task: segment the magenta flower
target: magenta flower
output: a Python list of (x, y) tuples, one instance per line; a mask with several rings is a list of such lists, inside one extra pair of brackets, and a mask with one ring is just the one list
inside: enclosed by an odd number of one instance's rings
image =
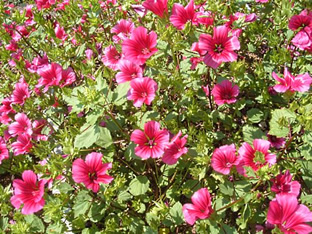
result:
[(119, 63), (121, 60), (122, 56), (117, 50), (115, 46), (109, 45), (111, 46), (106, 47), (104, 51), (104, 55), (102, 57), (102, 61), (104, 65), (114, 70), (118, 70), (119, 68)]
[(190, 1), (186, 7), (185, 8), (179, 3), (174, 3), (172, 10), (172, 14), (170, 17), (170, 22), (179, 30), (183, 30), (186, 23), (189, 21), (194, 25), (196, 25), (198, 24), (197, 19), (197, 13), (195, 13), (194, 6), (194, 0), (190, 0)]
[(144, 124), (144, 132), (141, 130), (137, 129), (133, 131), (130, 138), (134, 143), (139, 145), (135, 148), (135, 154), (145, 160), (145, 159), (152, 158), (159, 158), (162, 156), (169, 141), (169, 134), (167, 130), (160, 130), (160, 124), (154, 121), (150, 121)]
[(140, 65), (144, 64), (148, 58), (149, 58), (159, 50), (156, 48), (157, 42), (157, 34), (153, 31), (152, 30), (149, 34), (147, 30), (147, 29), (141, 26), (137, 28), (132, 32), (130, 39), (126, 39), (122, 44), (122, 50), (123, 54), (125, 54), (126, 59), (131, 61)]
[(30, 93), (28, 87), (30, 86), (23, 80), (20, 82), (15, 84), (15, 88), (12, 95), (12, 103), (17, 104), (23, 105), (26, 99), (30, 97)]
[(275, 136), (267, 134), (268, 140), (271, 144), (271, 146), (277, 149), (279, 149), (284, 146), (286, 142), (285, 143), (285, 138), (279, 138)]
[(17, 141), (11, 144), (15, 156), (17, 155), (29, 153), (31, 149), (33, 145), (32, 146), (31, 140), (31, 136), (27, 134), (22, 134), (17, 137)]
[[(45, 119), (41, 119), (39, 120), (35, 120), (32, 125), (33, 127), (33, 131), (32, 138), (37, 141), (43, 140), (41, 141), (46, 141), (48, 140), (48, 136), (43, 134), (42, 133), (43, 128), (47, 125), (48, 125), (48, 123)], [(53, 133), (52, 129), (50, 129), (49, 135)]]
[(64, 27), (62, 27), (57, 23), (54, 30), (56, 37), (60, 39), (61, 40), (66, 40), (67, 36), (68, 36), (65, 32)]
[(121, 19), (111, 30), (111, 33), (115, 33), (120, 39), (124, 40), (130, 37), (131, 34), (135, 28), (134, 23), (130, 20)]
[(312, 213), (309, 208), (303, 205), (298, 203), (296, 196), (289, 194), (277, 194), (275, 199), (273, 199), (270, 203), (267, 215), (267, 221), (272, 224), (277, 226), (281, 231), (287, 234), (299, 233), (300, 234), (308, 234), (312, 232), (312, 227), (306, 222), (312, 222)]
[(32, 133), (32, 128), (30, 119), (23, 113), (19, 113), (15, 115), (15, 122), (9, 125), (8, 131), (10, 135), (14, 137), (15, 136), (23, 134), (26, 134), (31, 135)]
[(211, 67), (215, 69), (223, 62), (231, 62), (237, 60), (237, 54), (233, 50), (240, 50), (240, 42), (236, 36), (228, 36), (230, 29), (224, 25), (220, 26), (214, 28), (213, 36), (206, 34), (201, 34), (199, 38), (199, 47), (201, 50), (208, 51), (204, 58), (204, 61), (206, 65)]
[(312, 45), (312, 27), (304, 27), (303, 29), (298, 32), (292, 40), (293, 45), (294, 45), (300, 49), (303, 50), (310, 50)]
[(293, 15), (289, 21), (288, 28), (294, 31), (295, 31), (300, 28), (303, 28), (307, 26), (310, 27), (312, 27), (312, 17), (308, 15)]
[(141, 107), (144, 102), (147, 105), (151, 105), (151, 103), (154, 99), (155, 98), (158, 87), (157, 83), (155, 81), (148, 77), (143, 77), (145, 78), (138, 78), (131, 80), (130, 84), (131, 88), (130, 89), (127, 96), (128, 100), (133, 100), (134, 102), (133, 103), (135, 107)]
[(59, 64), (55, 63), (53, 63), (44, 66), (37, 70), (37, 72), (41, 77), (38, 81), (38, 83), (36, 87), (40, 87), (44, 86), (44, 88), (43, 92), (47, 92), (50, 86), (58, 86), (60, 82), (62, 79), (62, 73), (63, 69), (62, 68)]
[(120, 72), (117, 73), (115, 78), (116, 78), (117, 83), (120, 84), (125, 82), (130, 81), (136, 78), (141, 78), (143, 77), (143, 73), (142, 68), (138, 65), (128, 60), (121, 60), (119, 64), (119, 66)]
[(191, 196), (192, 203), (190, 203), (184, 204), (182, 209), (183, 211), (184, 218), (187, 223), (193, 226), (197, 219), (205, 219), (209, 218), (213, 211), (211, 204), (211, 199), (210, 194), (207, 188), (201, 188)]
[(24, 205), (22, 209), (22, 214), (29, 215), (27, 214), (32, 214), (42, 209), (45, 203), (44, 197), (44, 186), (46, 182), (44, 179), (37, 181), (37, 177), (35, 173), (30, 170), (25, 170), (22, 175), (22, 179), (15, 179), (13, 182), (14, 194), (11, 198), (11, 202), (14, 207), (18, 209), (23, 203)]
[(2, 160), (10, 158), (9, 157), (9, 152), (7, 148), (6, 144), (3, 138), (1, 136), (0, 139), (0, 166), (2, 162)]
[(212, 94), (217, 105), (222, 105), (226, 103), (229, 104), (235, 103), (237, 99), (235, 98), (238, 96), (239, 92), (239, 87), (236, 85), (232, 85), (234, 84), (227, 80), (224, 80), (218, 84), (216, 84), (212, 90), (211, 94)]
[(238, 152), (239, 152), (240, 160), (241, 160), (239, 165), (238, 165), (237, 169), (240, 174), (245, 174), (244, 171), (243, 166), (247, 166), (252, 168), (255, 171), (259, 170), (262, 167), (266, 165), (270, 166), (276, 163), (276, 155), (268, 152), (270, 145), (271, 145), (269, 141), (261, 139), (255, 139), (253, 142), (253, 149), (248, 143), (244, 142), (243, 144), (240, 148)]
[(225, 145), (218, 148), (214, 150), (211, 160), (211, 165), (214, 170), (222, 174), (227, 175), (229, 174), (231, 169), (234, 165), (238, 165), (239, 161), (239, 159), (236, 155), (236, 148), (234, 144), (230, 144), (232, 145)]
[(48, 58), (46, 54), (43, 54), (45, 55), (41, 58), (40, 56), (35, 57), (32, 62), (31, 65), (27, 60), (28, 64), (26, 62), (26, 67), (29, 72), (33, 73), (37, 72), (37, 70), (49, 64)]
[(289, 90), (289, 91), (293, 92), (296, 91), (301, 92), (305, 92), (309, 90), (312, 82), (312, 78), (310, 77), (308, 73), (302, 74), (299, 75), (295, 77), (289, 72), (287, 68), (285, 68), (284, 71), (284, 77), (283, 79), (278, 76), (274, 71), (272, 74), (273, 78), (280, 83), (278, 84), (273, 87), (276, 92), (283, 93)]
[(181, 138), (182, 134), (180, 130), (172, 139), (168, 145), (165, 149), (162, 159), (163, 162), (169, 165), (171, 165), (175, 164), (182, 155), (187, 153), (188, 151), (188, 150), (185, 146), (187, 139), (188, 136), (186, 135)]
[(168, 0), (147, 0), (143, 2), (142, 6), (146, 9), (151, 11), (155, 14), (159, 16), (160, 18), (164, 18), (165, 16), (168, 12)]
[(51, 5), (55, 4), (55, 0), (35, 0), (35, 1), (37, 5), (38, 10), (42, 10), (43, 8), (47, 9), (51, 7)]
[(8, 98), (4, 98), (2, 101), (2, 105), (0, 107), (0, 113), (4, 114), (15, 113), (15, 110), (13, 109), (12, 102), (13, 102), (11, 97), (6, 97)]
[(292, 176), (289, 172), (289, 170), (288, 170), (283, 174), (281, 173), (271, 180), (273, 183), (271, 190), (272, 191), (278, 194), (281, 193), (291, 194), (297, 197), (299, 195), (301, 186), (299, 182), (297, 181), (292, 181)]
[(62, 88), (66, 86), (70, 85), (76, 81), (76, 76), (74, 70), (70, 67), (69, 66), (66, 70), (62, 70), (62, 78), (59, 83), (59, 86)]
[(113, 180), (113, 177), (112, 177), (107, 174), (107, 170), (108, 170), (112, 168), (112, 163), (102, 163), (102, 158), (103, 154), (94, 152), (87, 155), (85, 161), (81, 159), (76, 159), (73, 163), (72, 170), (72, 174), (73, 180), (77, 183), (84, 183), (84, 184), (88, 189), (92, 189), (93, 192), (96, 193), (99, 191), (100, 187), (99, 183), (108, 184)]

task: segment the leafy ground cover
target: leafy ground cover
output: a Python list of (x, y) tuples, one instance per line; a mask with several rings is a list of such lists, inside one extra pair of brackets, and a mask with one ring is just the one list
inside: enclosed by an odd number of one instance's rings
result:
[(0, 91), (0, 233), (261, 233), (312, 233), (312, 211), (312, 96), (310, 91), (312, 66), (312, 5), (309, 1), (269, 0), (214, 1), (132, 0), (37, 0), (33, 1), (0, 1)]

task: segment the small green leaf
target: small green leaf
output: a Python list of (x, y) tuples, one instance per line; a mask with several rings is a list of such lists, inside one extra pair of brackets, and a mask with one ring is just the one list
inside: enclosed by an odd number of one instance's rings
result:
[(30, 224), (30, 230), (33, 232), (38, 233), (36, 232), (43, 233), (45, 229), (45, 227), (43, 223), (42, 220), (35, 215), (31, 214), (33, 215), (28, 215), (24, 216), (25, 221), (29, 224)]
[(100, 130), (99, 136), (96, 142), (96, 146), (97, 145), (101, 147), (106, 148), (110, 146), (113, 142), (112, 137), (110, 131), (106, 128), (101, 127)]
[(243, 127), (243, 131), (244, 141), (248, 142), (248, 143), (252, 144), (253, 140), (256, 139), (263, 139), (261, 138), (265, 137), (265, 133), (259, 128), (252, 126), (247, 125)]
[(127, 101), (126, 96), (130, 88), (130, 83), (128, 82), (124, 82), (126, 83), (119, 84), (115, 90), (114, 91), (112, 101), (115, 105), (119, 106), (123, 104)]
[(129, 185), (129, 189), (130, 193), (136, 196), (144, 194), (148, 191), (150, 183), (147, 177), (145, 176), (138, 176), (132, 180)]
[(296, 117), (295, 113), (287, 109), (278, 109), (273, 111), (271, 120), (270, 121), (270, 129), (269, 134), (279, 137), (285, 137), (288, 135), (289, 131), (289, 125), (295, 121)]
[(264, 113), (260, 110), (256, 108), (253, 108), (248, 111), (247, 112), (248, 120), (253, 123), (258, 123), (263, 120), (264, 116)]
[(176, 225), (179, 225), (184, 222), (184, 220), (182, 210), (182, 204), (179, 202), (178, 202), (172, 207), (171, 207), (169, 212), (171, 216), (174, 220)]
[(84, 147), (87, 148), (94, 144), (98, 139), (100, 135), (101, 132), (99, 127), (95, 125), (93, 126), (91, 126), (86, 130), (80, 134), (76, 136), (74, 144), (75, 147), (79, 149), (84, 148)]

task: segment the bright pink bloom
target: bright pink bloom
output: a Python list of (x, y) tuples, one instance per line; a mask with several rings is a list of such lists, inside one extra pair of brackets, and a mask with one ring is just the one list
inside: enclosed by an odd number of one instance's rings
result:
[(14, 154), (14, 155), (18, 155), (28, 153), (32, 147), (33, 146), (31, 142), (31, 136), (27, 134), (21, 134), (23, 135), (19, 135), (16, 142), (12, 143), (12, 147)]
[(118, 84), (124, 83), (125, 82), (130, 81), (136, 78), (141, 78), (143, 77), (143, 73), (142, 68), (138, 65), (128, 60), (121, 60), (119, 64), (120, 73), (119, 71), (116, 75), (116, 80)]
[(289, 194), (277, 194), (275, 199), (273, 199), (270, 203), (267, 215), (267, 221), (272, 224), (276, 225), (281, 231), (287, 234), (292, 234), (296, 233), (301, 234), (308, 234), (312, 232), (312, 227), (306, 222), (312, 222), (312, 213), (309, 208), (303, 205), (298, 203), (296, 196)]
[(236, 148), (234, 144), (230, 144), (232, 145), (225, 145), (218, 148), (214, 150), (211, 160), (211, 165), (214, 170), (222, 174), (227, 175), (229, 174), (231, 169), (233, 165), (238, 165), (239, 161), (239, 159), (236, 155)]
[(23, 134), (26, 134), (31, 135), (32, 133), (32, 128), (30, 119), (23, 113), (19, 113), (15, 115), (15, 121), (17, 121), (9, 125), (8, 131), (10, 135), (14, 137), (15, 136)]
[(55, 0), (35, 0), (35, 1), (37, 5), (38, 10), (42, 10), (43, 8), (47, 9), (51, 7), (51, 5), (55, 4)]
[(5, 125), (9, 124), (12, 120), (6, 113), (2, 113), (1, 115), (0, 113), (0, 122)]
[(81, 159), (77, 159), (73, 162), (72, 173), (73, 180), (77, 183), (84, 183), (86, 187), (86, 188), (91, 189), (95, 193), (99, 192), (100, 187), (99, 183), (109, 184), (113, 179), (113, 177), (112, 177), (107, 174), (107, 170), (111, 169), (112, 167), (112, 163), (102, 163), (102, 158), (103, 154), (94, 152), (87, 155), (85, 161)]
[(206, 86), (202, 86), (203, 91), (205, 92), (206, 96), (210, 96), (210, 92), (209, 87), (207, 84)]
[(225, 26), (219, 26), (214, 28), (213, 36), (206, 34), (201, 34), (199, 40), (199, 47), (201, 50), (208, 51), (204, 58), (204, 61), (206, 65), (211, 67), (215, 69), (223, 62), (231, 62), (237, 60), (237, 55), (234, 50), (240, 50), (240, 42), (236, 36), (228, 36), (230, 29)]
[(289, 170), (288, 169), (285, 173), (285, 174), (280, 173), (280, 174), (275, 177), (277, 178), (272, 179), (273, 184), (270, 190), (278, 194), (281, 193), (291, 194), (297, 197), (299, 195), (301, 186), (299, 182), (297, 181), (292, 181), (292, 176), (289, 172)]
[(74, 70), (70, 67), (69, 66), (66, 70), (62, 70), (62, 78), (59, 83), (59, 84), (61, 88), (66, 86), (70, 85), (76, 81), (76, 76)]
[(3, 138), (1, 136), (0, 138), (0, 165), (2, 162), (2, 160), (10, 158), (9, 157), (9, 153), (5, 142)]
[(57, 23), (54, 30), (56, 37), (62, 40), (66, 40), (67, 36), (68, 36), (65, 32), (64, 27), (62, 27)]
[(93, 50), (89, 49), (88, 48), (85, 52), (87, 60), (91, 60), (92, 59), (94, 52), (93, 54)]
[(147, 11), (148, 10), (141, 5), (131, 5), (132, 9), (141, 17), (144, 17), (146, 15)]
[(49, 87), (54, 86), (58, 86), (59, 84), (62, 79), (62, 73), (63, 69), (62, 68), (59, 64), (55, 63), (51, 63), (53, 64), (49, 64), (37, 70), (37, 72), (41, 77), (38, 81), (37, 87), (41, 87), (44, 86), (43, 92), (44, 90), (44, 92), (48, 91)]
[(10, 42), (11, 43), (5, 46), (6, 50), (13, 51), (13, 52), (17, 50), (18, 48), (18, 46), (15, 40), (11, 40)]
[(45, 53), (44, 56), (42, 58), (39, 56), (35, 57), (32, 62), (32, 63), (27, 65), (26, 67), (29, 72), (33, 73), (37, 72), (37, 70), (45, 66), (46, 65), (48, 65), (49, 61), (47, 56)]
[(23, 79), (21, 82), (15, 84), (15, 88), (12, 95), (12, 103), (17, 104), (23, 105), (26, 99), (30, 97), (29, 86)]
[(171, 165), (175, 164), (182, 155), (187, 153), (188, 151), (188, 150), (185, 146), (187, 139), (188, 136), (186, 135), (181, 138), (182, 134), (180, 130), (172, 139), (168, 145), (165, 149), (162, 159), (163, 162), (169, 165)]
[[(43, 140), (41, 141), (47, 141), (48, 137), (47, 135), (42, 134), (42, 129), (48, 125), (48, 123), (45, 119), (41, 119), (39, 120), (35, 120), (32, 125), (33, 127), (33, 131), (32, 138), (37, 141)], [(53, 132), (51, 128), (50, 129), (49, 134), (51, 134)]]
[(167, 130), (160, 130), (160, 124), (154, 121), (150, 121), (144, 124), (144, 132), (141, 130), (135, 129), (131, 135), (131, 141), (138, 145), (135, 149), (135, 154), (143, 159), (154, 158), (159, 158), (163, 155), (165, 148), (167, 145), (169, 141), (169, 134)]
[(164, 18), (165, 16), (168, 12), (168, 0), (147, 0), (143, 2), (142, 6), (148, 10), (152, 11), (153, 13), (157, 15), (161, 18)]
[(277, 149), (278, 149), (284, 146), (286, 142), (285, 143), (285, 138), (279, 138), (275, 136), (267, 134), (268, 140), (271, 144), (271, 146)]
[(2, 113), (3, 115), (3, 113), (7, 114), (11, 113), (15, 113), (15, 112), (12, 105), (12, 100), (11, 96), (10, 98), (6, 97), (8, 98), (4, 98), (2, 101), (2, 105), (0, 107), (0, 113)]
[(190, 0), (190, 1), (186, 7), (185, 8), (179, 3), (174, 3), (172, 10), (172, 14), (170, 17), (170, 22), (179, 30), (183, 30), (186, 23), (189, 21), (194, 25), (196, 25), (198, 24), (197, 19), (197, 13), (195, 13), (194, 6), (194, 0)]
[(201, 188), (191, 196), (192, 203), (188, 203), (183, 205), (183, 212), (184, 218), (187, 223), (193, 226), (197, 219), (205, 219), (209, 218), (213, 211), (211, 204), (211, 199), (210, 194), (207, 188)]
[(158, 87), (157, 83), (152, 79), (148, 77), (143, 77), (145, 78), (138, 78), (131, 80), (130, 85), (131, 87), (129, 91), (127, 96), (128, 100), (132, 100), (135, 102), (133, 103), (135, 107), (141, 107), (144, 102), (147, 105), (151, 105), (151, 103), (154, 99), (155, 98)]
[(44, 186), (46, 182), (44, 179), (37, 181), (37, 177), (35, 173), (30, 170), (23, 171), (22, 178), (24, 180), (18, 179), (13, 180), (14, 194), (11, 198), (11, 202), (14, 207), (18, 209), (22, 203), (24, 205), (22, 209), (22, 214), (29, 215), (27, 214), (32, 214), (42, 209), (45, 204), (44, 195)]
[(104, 65), (114, 70), (118, 70), (119, 68), (119, 63), (121, 60), (122, 55), (117, 51), (116, 47), (115, 47), (111, 45), (107, 47), (106, 47), (104, 51), (104, 55), (102, 57), (102, 61)]
[(191, 47), (191, 50), (199, 53), (200, 56), (201, 54), (201, 56), (206, 54), (207, 52), (207, 51), (200, 49), (199, 44), (199, 42), (194, 42)]
[(122, 51), (125, 55), (126, 59), (131, 61), (140, 65), (144, 64), (148, 58), (149, 58), (159, 50), (156, 48), (157, 42), (157, 34), (153, 31), (152, 30), (149, 34), (147, 30), (147, 29), (141, 26), (137, 28), (132, 32), (130, 39), (126, 39), (122, 44)]
[(300, 49), (303, 50), (310, 50), (312, 45), (312, 27), (304, 27), (303, 29), (298, 32), (292, 40), (293, 45), (294, 45)]
[(310, 27), (312, 27), (312, 17), (307, 15), (293, 15), (289, 21), (288, 28), (294, 31), (302, 27), (303, 28), (307, 26)]
[(239, 152), (240, 160), (240, 164), (237, 168), (238, 172), (241, 174), (245, 174), (243, 167), (243, 166), (247, 166), (251, 167), (254, 171), (257, 171), (262, 167), (268, 164), (270, 166), (276, 163), (276, 155), (268, 152), (270, 145), (271, 145), (269, 141), (261, 139), (255, 139), (253, 142), (253, 149), (248, 143), (244, 142), (243, 144), (240, 148), (238, 152)]
[(224, 80), (218, 84), (216, 84), (212, 90), (211, 94), (212, 94), (217, 105), (222, 105), (226, 103), (229, 104), (235, 103), (236, 101), (236, 97), (238, 96), (239, 92), (239, 88), (237, 85), (233, 85), (233, 83), (227, 80)]
[(212, 24), (213, 26), (214, 20), (214, 15), (211, 14), (211, 12), (207, 12), (203, 10), (199, 11), (197, 17), (198, 23), (205, 25), (207, 27), (211, 26)]
[(287, 91), (288, 90), (292, 92), (296, 91), (301, 92), (305, 92), (309, 90), (312, 82), (312, 78), (310, 77), (308, 73), (302, 74), (299, 75), (295, 77), (289, 72), (287, 68), (285, 68), (284, 71), (284, 79), (278, 77), (276, 73), (274, 71), (272, 74), (273, 78), (280, 83), (278, 84), (273, 87), (276, 92), (283, 93)]

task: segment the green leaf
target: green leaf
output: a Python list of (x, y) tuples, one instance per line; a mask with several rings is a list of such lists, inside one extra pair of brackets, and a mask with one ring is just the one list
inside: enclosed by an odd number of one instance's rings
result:
[(286, 137), (289, 133), (289, 125), (295, 121), (296, 117), (295, 113), (287, 109), (279, 109), (273, 111), (271, 120), (270, 121), (270, 129), (269, 134), (279, 137)]
[(75, 147), (79, 149), (83, 148), (87, 148), (94, 144), (98, 139), (100, 135), (100, 128), (96, 125), (92, 126), (91, 126), (86, 130), (80, 134), (76, 136), (74, 144)]
[(47, 233), (56, 234), (63, 233), (63, 232), (65, 229), (65, 227), (60, 223), (56, 223), (49, 225), (47, 229)]
[(123, 104), (127, 101), (126, 96), (130, 88), (130, 83), (128, 82), (120, 84), (119, 84), (115, 90), (114, 91), (112, 101), (116, 106), (119, 106)]
[(101, 147), (106, 148), (110, 146), (113, 142), (112, 137), (110, 131), (106, 128), (101, 127), (100, 130), (99, 136), (96, 142), (96, 146), (97, 145)]
[(89, 209), (91, 204), (92, 198), (88, 193), (88, 191), (80, 191), (77, 196), (75, 202), (74, 207), (73, 205), (74, 215), (75, 218), (79, 216), (80, 215), (84, 215), (88, 209)]
[(247, 112), (248, 120), (253, 123), (258, 123), (264, 119), (264, 113), (260, 110), (256, 108), (253, 108), (248, 111)]
[(121, 191), (123, 192), (120, 192), (118, 196), (118, 200), (122, 201), (126, 201), (131, 199), (132, 197), (132, 195), (126, 191)]
[(171, 216), (174, 220), (176, 225), (179, 225), (184, 222), (183, 214), (182, 209), (182, 204), (179, 202), (178, 202), (172, 207), (171, 207), (169, 212)]
[(30, 224), (30, 229), (32, 232), (36, 232), (43, 233), (45, 229), (45, 227), (41, 219), (37, 217), (38, 216), (31, 214), (33, 215), (28, 215), (24, 216), (25, 221), (29, 224)]
[(220, 184), (219, 186), (221, 193), (224, 193), (222, 194), (227, 195), (232, 196), (234, 191), (232, 183), (228, 181), (227, 180), (224, 184)]
[(129, 185), (129, 189), (130, 193), (136, 196), (144, 194), (148, 191), (150, 183), (147, 177), (145, 176), (138, 176), (132, 180)]
[(56, 189), (57, 189), (62, 193), (69, 193), (67, 192), (71, 191), (75, 189), (69, 184), (65, 182), (62, 183), (57, 186), (56, 185)]
[(265, 133), (259, 128), (253, 126), (247, 125), (243, 127), (243, 131), (244, 141), (248, 142), (248, 143), (252, 144), (253, 140), (256, 139), (263, 139), (261, 138), (265, 137)]

